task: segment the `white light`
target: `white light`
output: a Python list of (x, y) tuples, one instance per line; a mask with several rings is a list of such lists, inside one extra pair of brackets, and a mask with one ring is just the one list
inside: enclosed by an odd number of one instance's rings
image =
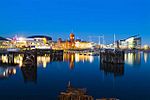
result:
[(24, 41), (26, 39), (22, 37), (19, 37), (18, 40), (20, 41)]
[(92, 56), (91, 57), (90, 55), (89, 60), (91, 64), (94, 60), (94, 57)]

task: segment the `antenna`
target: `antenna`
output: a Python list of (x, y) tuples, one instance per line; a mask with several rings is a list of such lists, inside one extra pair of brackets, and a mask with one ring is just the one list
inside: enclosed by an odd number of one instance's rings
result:
[(105, 45), (104, 40), (104, 34), (103, 37), (103, 49), (104, 47), (104, 43)]
[(99, 36), (99, 46), (101, 44), (101, 40), (99, 35), (98, 38)]
[(114, 35), (114, 52), (115, 50), (115, 46), (116, 42), (115, 44), (116, 38), (115, 33)]

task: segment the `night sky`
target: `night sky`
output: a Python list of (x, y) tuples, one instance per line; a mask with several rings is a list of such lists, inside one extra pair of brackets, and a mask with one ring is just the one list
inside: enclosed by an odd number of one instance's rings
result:
[[(132, 35), (140, 34), (142, 36), (143, 44), (150, 44), (150, 4), (150, 0), (0, 0), (0, 36), (7, 37), (11, 37), (17, 34), (20, 36), (29, 36), (37, 34), (42, 34), (50, 36), (55, 40), (60, 37), (67, 40), (69, 33), (73, 31), (77, 37), (82, 39), (87, 40), (90, 35), (96, 36), (104, 34), (106, 39), (106, 43), (113, 41), (113, 34), (116, 34), (117, 39), (120, 39), (128, 37)], [(93, 38), (93, 40), (97, 40), (97, 38)]]

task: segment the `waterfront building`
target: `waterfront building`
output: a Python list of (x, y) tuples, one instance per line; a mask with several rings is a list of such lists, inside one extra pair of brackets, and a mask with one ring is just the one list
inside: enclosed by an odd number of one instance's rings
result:
[(70, 33), (70, 40), (71, 42), (75, 42), (75, 35), (72, 33)]
[(40, 41), (46, 44), (47, 43), (52, 42), (52, 38), (48, 36), (40, 35), (34, 35), (36, 36), (31, 36), (26, 38), (33, 39), (35, 41)]
[[(65, 50), (74, 49), (89, 49), (93, 48), (95, 44), (91, 42), (83, 41), (80, 40), (82, 39), (75, 39), (75, 35), (72, 33), (70, 33), (69, 39), (65, 40), (62, 40), (62, 38), (58, 38), (58, 40), (56, 41), (52, 41), (52, 38), (48, 36), (38, 35), (27, 37), (18, 37), (17, 35), (10, 40), (8, 40), (4, 38), (0, 38), (0, 44), (6, 44), (3, 46), (6, 48), (32, 48), (36, 49), (34, 48), (41, 49), (52, 49), (50, 48), (55, 49)], [(2, 46), (4, 45), (0, 45)], [(5, 46), (6, 45), (8, 46)]]
[(94, 43), (89, 42), (85, 41), (81, 41), (81, 39), (75, 39), (75, 35), (72, 33), (70, 33), (70, 35), (69, 40), (65, 40), (64, 42), (61, 38), (58, 38), (58, 39), (54, 46), (53, 47), (53, 48), (58, 49), (89, 49), (93, 47), (94, 45)]
[(78, 49), (89, 49), (93, 48), (95, 44), (91, 42), (83, 41), (78, 42), (80, 41), (76, 41), (75, 43), (75, 47)]
[(34, 36), (27, 37), (28, 41), (27, 40), (28, 44), (28, 45), (33, 46), (40, 47), (48, 45), (47, 46), (49, 45), (49, 47), (52, 43), (52, 38), (48, 36), (38, 35)]
[(132, 36), (126, 39), (121, 40), (117, 41), (115, 46), (116, 48), (127, 49), (140, 49), (141, 47), (141, 37), (138, 36), (140, 35), (134, 35), (136, 36)]
[(27, 47), (27, 39), (22, 37), (16, 37), (18, 38), (14, 39), (11, 41), (12, 45), (11, 47), (16, 48), (14, 47), (21, 48)]
[(5, 47), (9, 46), (9, 40), (5, 38), (1, 37), (0, 38), (0, 48), (7, 48)]
[(9, 44), (13, 45), (9, 47), (12, 48), (12, 47), (15, 48), (15, 47), (18, 48), (33, 48), (31, 47), (38, 48), (47, 48), (45, 47), (50, 48), (50, 46), (52, 43), (52, 38), (47, 36), (39, 35), (35, 35), (37, 36), (31, 36), (26, 38), (20, 37), (15, 36), (11, 41), (11, 43)]
[(70, 33), (70, 36), (68, 40), (64, 40), (64, 41), (60, 38), (58, 38), (57, 43), (56, 41), (53, 47), (55, 49), (74, 49), (75, 47), (75, 35), (72, 33)]

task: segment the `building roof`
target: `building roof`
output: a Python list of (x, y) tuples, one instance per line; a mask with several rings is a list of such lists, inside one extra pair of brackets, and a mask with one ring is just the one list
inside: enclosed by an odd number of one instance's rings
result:
[(128, 38), (119, 40), (120, 41), (124, 41), (130, 38), (140, 39), (142, 37), (139, 37), (139, 33), (138, 35), (134, 35), (129, 37)]
[(1, 37), (0, 36), (0, 41), (8, 41), (8, 39)]
[(74, 37), (74, 34), (72, 33), (70, 33), (70, 37)]
[(33, 35), (35, 36), (30, 36), (26, 38), (46, 38), (48, 40), (52, 40), (52, 37), (41, 35)]
[(139, 37), (139, 34), (135, 35), (134, 35), (127, 38), (126, 39), (132, 38), (136, 38)]

